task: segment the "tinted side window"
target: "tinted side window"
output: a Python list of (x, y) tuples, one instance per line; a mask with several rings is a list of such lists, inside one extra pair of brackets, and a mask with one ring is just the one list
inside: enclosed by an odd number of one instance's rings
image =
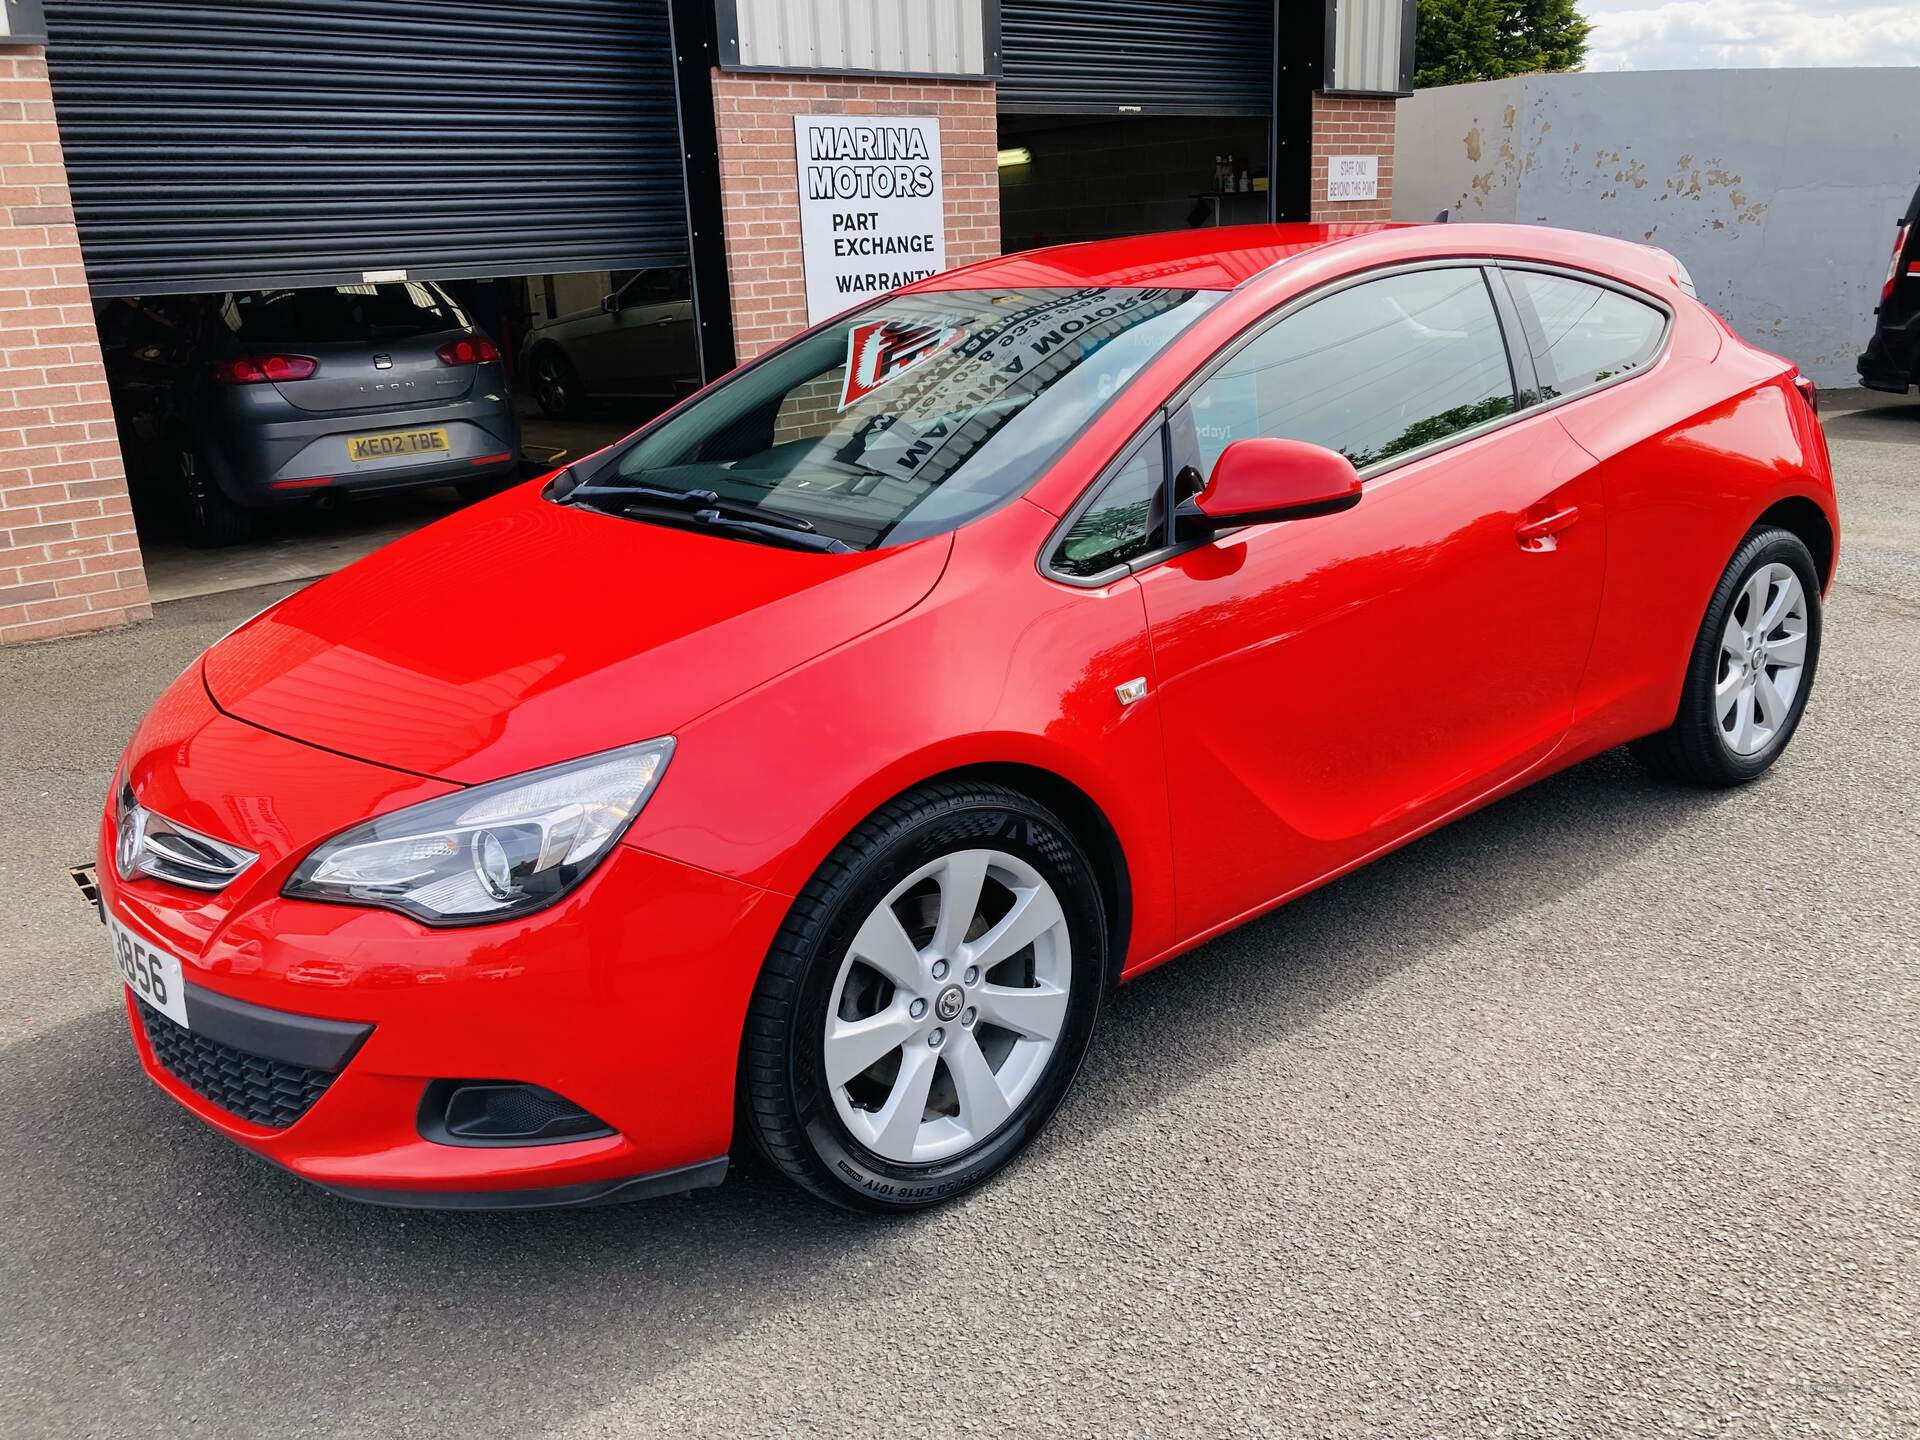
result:
[(1354, 286), (1309, 305), (1255, 339), (1195, 392), (1190, 412), (1203, 474), (1231, 440), (1253, 436), (1296, 438), (1339, 451), (1362, 469), (1515, 410), (1516, 395), (1502, 332), (1484, 277), (1478, 268), (1449, 268), (1402, 274)]
[(1143, 555), (1160, 544), (1165, 489), (1161, 439), (1157, 430), (1126, 463), (1102, 485), (1093, 501), (1076, 517), (1050, 559), (1051, 567), (1063, 575), (1092, 576)]
[(1655, 357), (1666, 326), (1666, 316), (1659, 309), (1607, 288), (1561, 276), (1508, 269), (1506, 275), (1517, 305), (1533, 312), (1528, 321), (1543, 363), (1541, 381), (1545, 399), (1571, 393), (1639, 369)]

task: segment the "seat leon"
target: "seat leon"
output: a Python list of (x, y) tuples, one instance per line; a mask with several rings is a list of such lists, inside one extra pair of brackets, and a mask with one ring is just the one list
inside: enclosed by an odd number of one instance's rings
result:
[(161, 1090), (239, 1144), (338, 1194), (401, 1205), (530, 1207), (640, 1196), (716, 1182), (741, 1144), (826, 1200), (886, 1212), (933, 1204), (993, 1176), (1045, 1125), (1075, 1077), (1112, 986), (1545, 774), (1626, 742), (1659, 775), (1708, 787), (1755, 781), (1788, 747), (1812, 690), (1839, 523), (1812, 387), (1705, 310), (1669, 254), (1545, 228), (1460, 226), (1223, 228), (1027, 253), (936, 276), (813, 327), (600, 453), (444, 520), (275, 605), (215, 645), (161, 696), (126, 748), (100, 822), (100, 891), (140, 1061)]
[(193, 542), (217, 546), (247, 538), (257, 515), (329, 497), (453, 483), (468, 497), (491, 493), (519, 472), (519, 434), (499, 349), (443, 288), (427, 281), (230, 292), (204, 306), (181, 389), (180, 460), (186, 529)]

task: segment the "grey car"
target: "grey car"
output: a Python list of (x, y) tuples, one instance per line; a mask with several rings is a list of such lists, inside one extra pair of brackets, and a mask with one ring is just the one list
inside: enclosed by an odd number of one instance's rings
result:
[(330, 495), (454, 483), (470, 497), (518, 477), (519, 434), (499, 349), (442, 288), (429, 282), (405, 282), (239, 292), (214, 297), (196, 325), (176, 429), (189, 538), (208, 545), (244, 539), (257, 512)]
[(569, 312), (535, 325), (526, 338), (527, 371), (535, 398), (545, 413), (556, 418), (579, 414), (589, 399), (671, 397), (698, 384), (687, 272), (683, 267), (637, 271), (623, 280), (592, 309)]

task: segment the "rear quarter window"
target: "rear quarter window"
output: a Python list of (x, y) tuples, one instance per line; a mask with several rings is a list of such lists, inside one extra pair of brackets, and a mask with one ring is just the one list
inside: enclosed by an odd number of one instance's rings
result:
[(1656, 359), (1667, 325), (1667, 315), (1657, 307), (1607, 287), (1560, 275), (1509, 269), (1504, 271), (1539, 361), (1542, 399), (1554, 399), (1636, 372)]

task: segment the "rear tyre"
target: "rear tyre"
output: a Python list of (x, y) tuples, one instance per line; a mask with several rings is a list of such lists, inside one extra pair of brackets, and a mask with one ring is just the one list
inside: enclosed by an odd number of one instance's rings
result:
[(180, 451), (183, 526), (188, 543), (200, 548), (219, 548), (243, 542), (253, 535), (255, 515), (228, 497), (192, 448), (187, 446)]
[(1107, 979), (1106, 926), (1098, 886), (1086, 857), (1059, 818), (1026, 796), (993, 784), (939, 781), (887, 804), (836, 848), (797, 899), (771, 949), (749, 1006), (741, 1058), (742, 1117), (763, 1154), (790, 1179), (829, 1201), (852, 1209), (895, 1213), (925, 1208), (976, 1186), (1004, 1167), (1042, 1128), (1072, 1084), (1094, 1032)]
[(544, 414), (553, 418), (566, 418), (577, 416), (584, 406), (585, 394), (576, 371), (564, 353), (549, 343), (535, 353), (530, 366), (531, 381), (535, 398)]
[(1717, 585), (1692, 652), (1676, 718), (1668, 729), (1634, 743), (1629, 749), (1648, 769), (1667, 778), (1702, 786), (1725, 787), (1747, 783), (1766, 771), (1790, 743), (1810, 696), (1819, 654), (1822, 614), (1818, 574), (1809, 550), (1797, 536), (1777, 527), (1761, 526), (1748, 533)]

